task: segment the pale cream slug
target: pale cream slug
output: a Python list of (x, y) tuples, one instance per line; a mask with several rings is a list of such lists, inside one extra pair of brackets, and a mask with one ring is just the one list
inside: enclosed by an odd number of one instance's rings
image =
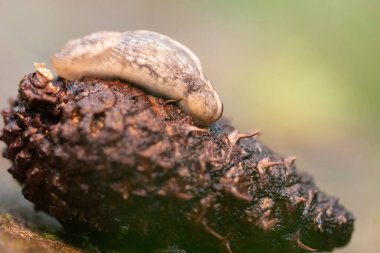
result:
[(223, 112), (223, 105), (218, 95), (208, 79), (204, 76), (199, 59), (191, 50), (177, 41), (166, 36), (152, 31), (138, 30), (137, 31), (117, 32), (104, 31), (91, 34), (82, 38), (69, 41), (60, 52), (54, 55), (52, 59), (52, 65), (59, 76), (69, 80), (78, 80), (85, 76), (106, 79), (120, 79), (129, 81), (154, 94), (170, 99), (178, 100), (179, 107), (193, 118), (195, 122), (207, 126), (219, 119)]

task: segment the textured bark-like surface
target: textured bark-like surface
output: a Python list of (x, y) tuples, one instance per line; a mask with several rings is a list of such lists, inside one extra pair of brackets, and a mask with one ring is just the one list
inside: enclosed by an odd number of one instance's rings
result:
[(67, 245), (59, 241), (55, 238), (46, 238), (49, 237), (45, 234), (42, 234), (38, 231), (33, 231), (28, 228), (24, 225), (22, 225), (23, 221), (15, 220), (12, 216), (0, 214), (0, 252), (5, 253), (34, 253), (38, 252), (51, 253), (85, 253), (85, 252), (75, 248)]
[(5, 124), (1, 138), (7, 145), (3, 155), (14, 163), (9, 172), (22, 184), (24, 196), (35, 204), (36, 208), (45, 211), (58, 219), (66, 228), (78, 231), (90, 231), (146, 250), (177, 245), (189, 252), (228, 252), (241, 253), (300, 252), (329, 250), (348, 244), (353, 230), (353, 216), (341, 206), (335, 198), (327, 196), (316, 187), (308, 175), (298, 173), (291, 158), (284, 159), (275, 154), (253, 137), (247, 138), (222, 120), (208, 128), (198, 128), (189, 117), (178, 109), (174, 104), (147, 94), (124, 82), (90, 79), (74, 82), (59, 80), (51, 82), (41, 74), (37, 72), (25, 76), (19, 87), (19, 97), (3, 114)]

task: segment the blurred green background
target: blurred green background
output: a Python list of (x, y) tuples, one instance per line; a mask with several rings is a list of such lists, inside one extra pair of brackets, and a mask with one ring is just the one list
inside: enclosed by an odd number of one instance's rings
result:
[[(0, 0), (0, 108), (8, 106), (8, 99), (16, 96), (18, 83), (22, 76), (33, 71), (33, 62), (49, 62), (52, 54), (61, 48), (67, 40), (101, 30), (125, 30), (146, 29), (161, 32), (180, 41), (192, 49), (201, 59), (205, 73), (212, 82), (223, 100), (225, 109), (224, 116), (242, 131), (259, 128), (263, 130), (262, 140), (273, 149), (284, 155), (296, 155), (298, 168), (313, 175), (318, 186), (329, 194), (337, 196), (344, 205), (355, 214), (357, 221), (353, 238), (349, 246), (335, 251), (343, 253), (366, 252), (380, 252), (380, 172), (378, 168), (380, 145), (379, 139), (380, 117), (380, 4), (378, 0), (258, 1), (241, 0), (237, 1), (217, 0), (202, 1), (158, 0), (59, 1), (22, 1)], [(20, 189), (6, 171), (10, 164), (6, 160), (0, 159), (0, 203), (4, 208), (21, 212), (25, 215), (39, 218), (42, 214), (34, 214), (30, 204), (21, 197)]]

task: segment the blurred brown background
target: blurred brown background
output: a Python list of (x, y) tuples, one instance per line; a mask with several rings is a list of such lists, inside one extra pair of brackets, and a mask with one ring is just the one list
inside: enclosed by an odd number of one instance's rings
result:
[[(53, 1), (49, 0), (25, 1), (0, 0), (0, 108), (7, 107), (8, 99), (16, 96), (18, 83), (23, 75), (33, 71), (33, 62), (49, 62), (51, 55), (62, 47), (67, 40), (101, 30), (126, 30), (145, 29), (157, 31), (175, 38), (191, 48), (201, 59), (205, 73), (215, 86), (224, 102), (225, 111), (224, 116), (230, 119), (235, 126), (243, 131), (258, 128), (264, 130), (263, 141), (273, 149), (284, 155), (296, 155), (298, 168), (311, 173), (321, 189), (337, 197), (357, 217), (356, 230), (348, 247), (335, 251), (343, 253), (366, 252), (380, 252), (380, 172), (377, 168), (380, 161), (380, 140), (378, 130), (380, 126), (380, 2), (375, 0), (263, 1), (238, 0), (240, 1), (215, 0), (203, 1), (167, 0), (141, 1), (112, 0), (106, 1), (84, 0)], [(10, 163), (0, 158), (0, 207), (20, 212), (29, 217), (40, 219), (43, 215), (33, 213), (31, 205), (21, 197), (20, 189), (6, 171)]]

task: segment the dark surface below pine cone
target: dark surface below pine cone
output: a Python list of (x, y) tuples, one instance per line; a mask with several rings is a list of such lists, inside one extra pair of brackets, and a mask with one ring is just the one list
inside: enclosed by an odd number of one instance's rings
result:
[[(328, 251), (348, 243), (353, 231), (354, 217), (340, 205), (336, 198), (327, 196), (316, 187), (309, 175), (298, 173), (292, 161), (281, 158), (254, 138), (239, 139), (239, 133), (222, 120), (207, 129), (195, 126), (191, 119), (173, 104), (152, 96), (126, 83), (91, 79), (74, 82), (56, 80), (51, 83), (38, 72), (26, 75), (19, 85), (19, 97), (3, 114), (5, 124), (0, 138), (7, 145), (3, 155), (13, 163), (9, 171), (21, 185), (24, 196), (33, 203), (38, 210), (42, 210), (57, 218), (68, 231), (91, 232), (93, 236), (111, 244), (129, 245), (149, 253), (155, 248), (165, 248), (171, 245), (177, 245), (189, 252), (224, 252), (230, 247), (233, 253), (306, 252), (313, 249)], [(270, 162), (280, 162), (275, 165)]]

